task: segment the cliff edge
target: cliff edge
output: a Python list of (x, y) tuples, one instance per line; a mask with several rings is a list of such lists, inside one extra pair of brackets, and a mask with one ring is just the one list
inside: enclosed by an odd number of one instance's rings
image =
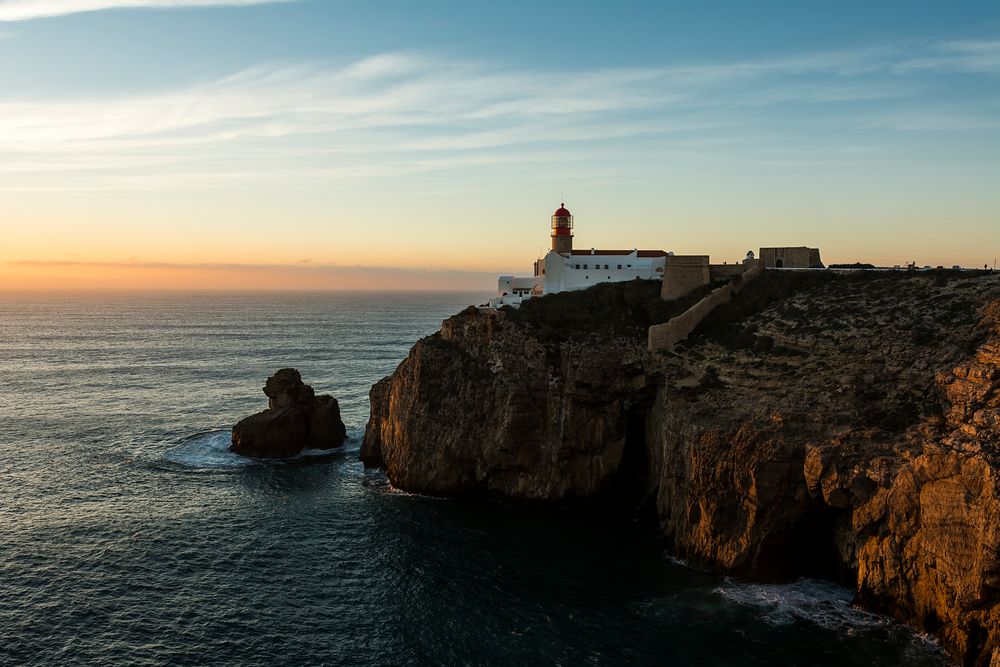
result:
[(994, 277), (963, 278), (961, 274), (913, 275), (863, 275), (810, 279), (755, 313), (753, 302), (735, 303), (674, 355), (649, 361), (647, 371), (659, 376), (657, 397), (647, 419), (647, 438), (658, 461), (657, 510), (670, 549), (693, 563), (748, 576), (775, 578), (802, 575), (830, 578), (855, 587), (860, 604), (890, 614), (940, 638), (949, 651), (966, 665), (987, 665), (1000, 640), (1000, 489), (997, 485), (1000, 402), (1000, 282)]
[(368, 465), (383, 466), (394, 486), (434, 494), (484, 493), (517, 500), (552, 500), (613, 494), (656, 511), (669, 550), (695, 564), (748, 577), (779, 579), (805, 575), (830, 578), (855, 587), (859, 604), (889, 613), (940, 638), (948, 650), (966, 665), (986, 665), (1000, 645), (1000, 456), (1000, 276), (954, 272), (888, 273), (765, 272), (728, 304), (717, 309), (671, 354), (645, 353), (645, 327), (668, 320), (693, 302), (657, 304), (641, 296), (642, 285), (620, 285), (528, 301), (532, 308), (490, 316), (470, 308), (444, 322), (440, 333), (418, 342), (394, 374), (372, 387), (372, 412), (361, 454)]
[(360, 455), (367, 465), (383, 467), (393, 485), (414, 492), (457, 495), (486, 494), (512, 499), (545, 500), (592, 496), (614, 483), (622, 463), (629, 427), (636, 428), (652, 396), (643, 371), (645, 331), (650, 324), (667, 320), (691, 302), (668, 304), (659, 299), (658, 282), (638, 281), (531, 300), (518, 310), (506, 308), (495, 314), (483, 314), (473, 306), (443, 322), (440, 332), (417, 342), (393, 374), (371, 388), (371, 413)]

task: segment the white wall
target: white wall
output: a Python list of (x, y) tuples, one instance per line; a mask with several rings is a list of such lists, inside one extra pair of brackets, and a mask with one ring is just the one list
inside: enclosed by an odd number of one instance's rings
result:
[(629, 281), (637, 278), (648, 279), (663, 279), (664, 257), (642, 258), (634, 251), (626, 255), (603, 255), (597, 254), (575, 255), (563, 255), (551, 250), (542, 260), (544, 275), (531, 277), (499, 276), (497, 296), (489, 302), (495, 308), (505, 305), (518, 305), (526, 298), (542, 293), (547, 294), (582, 289), (601, 283)]
[(542, 291), (542, 277), (526, 277), (500, 276), (498, 280), (497, 298), (490, 301), (493, 307), (508, 304), (519, 304), (523, 298), (528, 297), (533, 293), (537, 295)]
[(634, 251), (627, 255), (605, 255), (595, 254), (563, 256), (555, 252), (548, 253), (545, 258), (544, 288), (545, 294), (586, 288), (604, 282), (617, 282), (631, 280), (637, 278), (650, 279), (663, 278), (664, 257), (640, 258)]

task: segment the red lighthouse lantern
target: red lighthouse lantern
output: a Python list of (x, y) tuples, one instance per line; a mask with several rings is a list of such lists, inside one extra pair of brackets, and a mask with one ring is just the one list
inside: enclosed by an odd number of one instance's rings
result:
[(566, 209), (563, 202), (552, 216), (551, 225), (552, 229), (551, 236), (552, 241), (551, 245), (551, 249), (560, 253), (569, 253), (572, 251), (573, 227), (573, 217), (570, 212)]

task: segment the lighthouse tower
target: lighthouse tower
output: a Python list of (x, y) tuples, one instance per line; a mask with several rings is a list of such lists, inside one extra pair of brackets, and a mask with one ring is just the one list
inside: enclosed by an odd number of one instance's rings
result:
[(566, 209), (564, 203), (561, 203), (560, 207), (555, 211), (552, 217), (551, 224), (552, 229), (551, 236), (551, 250), (560, 253), (569, 253), (572, 251), (573, 239), (573, 217), (570, 212)]

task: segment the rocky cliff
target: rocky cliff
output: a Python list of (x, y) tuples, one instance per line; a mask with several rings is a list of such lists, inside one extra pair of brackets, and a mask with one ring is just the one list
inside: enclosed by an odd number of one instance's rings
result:
[(611, 486), (623, 461), (626, 437), (637, 410), (651, 398), (643, 374), (644, 333), (649, 324), (667, 319), (683, 306), (664, 304), (658, 297), (658, 285), (639, 282), (624, 287), (606, 286), (588, 293), (567, 293), (516, 311), (508, 309), (491, 316), (471, 307), (444, 322), (439, 333), (419, 341), (393, 375), (377, 383), (371, 391), (372, 410), (360, 455), (367, 464), (383, 467), (393, 484), (406, 490), (436, 494), (484, 494), (532, 500), (591, 496)]
[[(1000, 643), (1000, 461), (1000, 277), (957, 273), (853, 274), (768, 272), (710, 317), (672, 355), (645, 355), (641, 328), (674, 314), (608, 291), (589, 308), (593, 318), (547, 296), (532, 305), (533, 311), (489, 316), (469, 309), (445, 322), (439, 334), (419, 342), (394, 374), (375, 386), (362, 457), (370, 464), (383, 466), (394, 485), (413, 491), (449, 494), (484, 492), (515, 499), (546, 500), (626, 492), (654, 503), (669, 549), (692, 563), (751, 577), (824, 576), (855, 586), (860, 604), (890, 613), (938, 637), (965, 664), (987, 664)], [(566, 326), (568, 315), (582, 319)]]
[[(670, 548), (692, 562), (750, 576), (781, 577), (797, 574), (829, 577), (857, 587), (859, 603), (890, 613), (938, 637), (965, 664), (987, 664), (1000, 639), (1000, 532), (996, 453), (1000, 436), (1000, 356), (1000, 286), (995, 278), (943, 274), (833, 277), (802, 285), (755, 313), (723, 312), (676, 355), (650, 361), (646, 371), (659, 375), (658, 394), (647, 421), (647, 437), (659, 461), (657, 509)], [(754, 303), (734, 304), (734, 310), (752, 308)]]

